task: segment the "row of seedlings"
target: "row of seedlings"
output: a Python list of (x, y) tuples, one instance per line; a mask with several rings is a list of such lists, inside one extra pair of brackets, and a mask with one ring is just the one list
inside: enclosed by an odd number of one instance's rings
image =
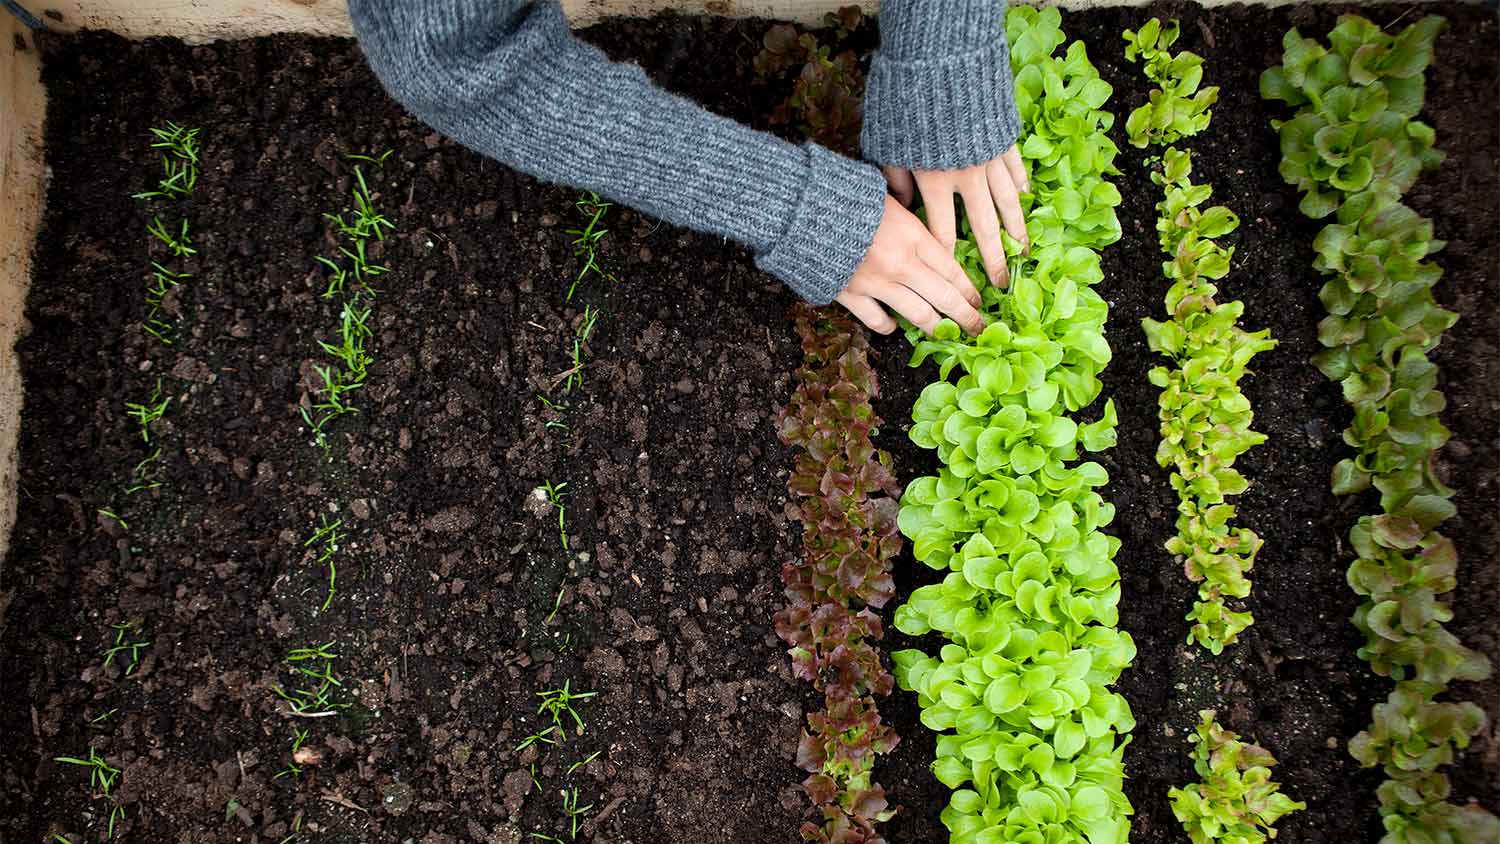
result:
[[(1198, 588), (1188, 639), (1217, 655), (1254, 621), (1250, 613), (1234, 611), (1224, 604), (1226, 596), (1243, 599), (1250, 593), (1248, 572), (1263, 541), (1250, 529), (1230, 525), (1236, 510), (1227, 499), (1244, 491), (1249, 482), (1233, 468), (1237, 457), (1266, 439), (1250, 429), (1254, 413), (1238, 384), (1254, 356), (1277, 345), (1267, 331), (1249, 333), (1239, 326), (1243, 302), (1218, 303), (1215, 281), (1228, 275), (1234, 250), (1214, 242), (1238, 228), (1239, 218), (1225, 206), (1201, 207), (1212, 197), (1212, 186), (1191, 183), (1191, 152), (1171, 145), (1207, 129), (1218, 87), (1202, 87), (1203, 59), (1190, 51), (1169, 52), (1180, 32), (1178, 22), (1152, 18), (1138, 30), (1124, 32), (1126, 60), (1140, 62), (1148, 79), (1157, 87), (1127, 121), (1129, 140), (1135, 147), (1165, 146), (1161, 156), (1149, 158), (1152, 181), (1164, 189), (1157, 223), (1165, 277), (1171, 281), (1166, 297), (1167, 320), (1142, 320), (1149, 347), (1172, 362), (1152, 369), (1149, 380), (1160, 388), (1158, 465), (1172, 468), (1171, 484), (1179, 496), (1177, 534), (1165, 544)], [(1195, 844), (1223, 841), (1257, 844), (1275, 836), (1274, 824), (1287, 813), (1306, 807), (1283, 794), (1271, 777), (1275, 758), (1262, 747), (1243, 743), (1216, 722), (1213, 710), (1205, 710), (1193, 736), (1195, 770), (1201, 781), (1168, 791), (1173, 812)]]
[[(391, 152), (375, 156), (349, 154), (344, 157), (352, 162), (351, 207), (322, 216), (338, 237), (336, 257), (317, 256), (314, 260), (326, 270), (319, 298), (339, 303), (339, 326), (335, 342), (318, 339), (319, 348), (331, 361), (312, 365), (318, 380), (315, 390), (299, 398), (298, 411), (326, 461), (333, 462), (329, 425), (343, 415), (358, 413), (351, 394), (363, 388), (374, 355), (371, 348), (373, 303), (380, 293), (373, 280), (390, 271), (378, 261), (370, 242), (380, 242), (395, 225), (379, 211), (365, 176), (364, 164), (381, 168)], [(340, 694), (343, 684), (334, 667), (340, 657), (335, 640), (289, 649), (281, 661), (292, 682), (271, 688), (293, 718), (307, 719), (293, 724), (288, 760), (272, 779), (296, 779), (320, 759), (320, 752), (309, 744), (312, 725), (352, 707)], [(327, 583), (316, 613), (330, 611), (338, 591), (338, 559), (349, 537), (344, 520), (322, 513), (302, 546), (305, 559), (312, 561)], [(338, 512), (338, 504), (329, 504), (330, 512)], [(295, 834), (300, 814), (293, 820)]]
[(1238, 228), (1239, 219), (1227, 206), (1200, 207), (1212, 197), (1211, 185), (1191, 183), (1191, 152), (1170, 145), (1207, 128), (1218, 87), (1201, 87), (1203, 59), (1190, 51), (1169, 52), (1179, 33), (1178, 24), (1153, 18), (1136, 32), (1125, 31), (1127, 61), (1141, 61), (1146, 77), (1158, 86), (1126, 122), (1129, 139), (1136, 147), (1165, 146), (1161, 158), (1152, 158), (1151, 180), (1165, 190), (1157, 205), (1159, 242), (1168, 259), (1161, 266), (1170, 283), (1165, 300), (1167, 319), (1141, 321), (1151, 350), (1168, 358), (1171, 364), (1152, 368), (1149, 380), (1162, 390), (1159, 397), (1160, 441), (1156, 456), (1159, 466), (1172, 468), (1171, 483), (1179, 498), (1176, 532), (1165, 548), (1182, 562), (1188, 578), (1199, 585), (1197, 599), (1187, 618), (1192, 624), (1188, 639), (1217, 655), (1253, 622), (1252, 613), (1228, 608), (1225, 597), (1245, 599), (1251, 590), (1247, 575), (1263, 540), (1248, 528), (1231, 525), (1236, 509), (1228, 499), (1245, 491), (1249, 482), (1233, 467), (1239, 456), (1266, 439), (1250, 428), (1254, 414), (1239, 384), (1254, 356), (1277, 345), (1266, 330), (1249, 333), (1237, 324), (1245, 308), (1241, 301), (1218, 302), (1215, 281), (1228, 275), (1234, 249), (1214, 242)]
[(798, 306), (793, 316), (803, 349), (803, 364), (797, 371), (797, 388), (777, 419), (779, 438), (798, 452), (787, 487), (795, 503), (791, 513), (802, 525), (802, 556), (782, 566), (787, 604), (775, 617), (776, 632), (789, 645), (793, 675), (812, 683), (823, 698), (822, 710), (808, 715), (795, 760), (808, 774), (802, 786), (822, 818), (802, 824), (802, 841), (830, 844), (884, 844), (876, 826), (893, 816), (883, 788), (872, 780), (876, 756), (888, 753), (897, 745), (898, 735), (880, 719), (876, 698), (890, 694), (895, 680), (883, 665), (877, 644), (884, 632), (876, 612), (895, 594), (890, 562), (902, 545), (895, 518), (899, 489), (891, 469), (891, 455), (874, 447), (871, 437), (881, 423), (870, 402), (879, 392), (865, 333), (846, 316)]
[[(537, 692), (540, 703), (536, 713), (542, 725), (519, 742), (513, 750), (529, 768), (531, 783), (539, 794), (545, 791), (542, 780), (550, 770), (545, 761), (539, 771), (538, 760), (545, 747), (562, 748), (571, 738), (583, 738), (587, 723), (575, 705), (598, 695), (596, 691), (572, 691), (571, 680), (564, 680), (562, 687)], [(582, 222), (565, 233), (572, 236), (571, 247), (580, 264), (567, 289), (564, 300), (571, 303), (580, 286), (593, 277), (612, 284), (617, 278), (604, 265), (599, 254), (601, 243), (610, 231), (602, 225), (612, 204), (593, 192), (581, 193), (574, 204)], [(567, 397), (582, 387), (589, 343), (602, 311), (588, 303), (574, 320), (569, 367), (551, 379), (551, 387)], [(527, 834), (532, 841), (559, 843), (576, 840), (596, 805), (590, 802), (580, 806), (581, 798), (578, 786), (558, 787), (567, 838), (559, 820), (558, 836), (534, 830)], [(548, 479), (531, 493), (555, 512), (560, 549), (566, 555), (573, 553), (569, 536), (567, 504), (569, 481), (555, 482)], [(538, 392), (537, 398), (554, 418), (544, 421), (544, 431), (571, 431), (563, 417), (570, 408), (566, 402)], [(568, 589), (565, 572), (543, 626), (549, 627), (559, 618)], [(603, 751), (597, 751), (574, 759), (562, 772), (568, 778), (600, 757)], [(572, 646), (572, 632), (559, 637), (552, 633), (561, 650)]]
[(1486, 657), (1464, 646), (1442, 625), (1453, 618), (1448, 604), (1439, 597), (1455, 588), (1457, 559), (1454, 543), (1437, 529), (1456, 513), (1451, 490), (1436, 475), (1433, 455), (1451, 436), (1438, 418), (1445, 405), (1436, 365), (1427, 357), (1459, 316), (1438, 306), (1432, 292), (1443, 271), (1428, 258), (1444, 245), (1433, 237), (1433, 223), (1401, 202), (1421, 173), (1442, 163), (1431, 126), (1416, 119), (1425, 98), (1424, 77), (1443, 18), (1427, 16), (1394, 35), (1362, 17), (1345, 14), (1328, 36), (1328, 46), (1293, 29), (1285, 35), (1282, 65), (1268, 69), (1260, 79), (1261, 95), (1296, 109), (1293, 118), (1271, 124), (1280, 132), (1282, 178), (1304, 193), (1299, 207), (1309, 218), (1335, 218), (1316, 235), (1314, 265), (1326, 279), (1319, 295), (1329, 314), (1318, 326), (1323, 349), (1312, 361), (1330, 379), (1340, 384), (1354, 417), (1343, 438), (1357, 455), (1338, 462), (1331, 477), (1335, 494), (1378, 493), (1379, 514), (1362, 516), (1348, 534), (1356, 557), (1348, 571), (1348, 583), (1363, 599), (1352, 620), (1366, 639), (1359, 652), (1377, 674), (1397, 681), (1386, 702), (1374, 706), (1372, 725), (1349, 742), (1350, 753), (1365, 767), (1381, 766), (1386, 778), (1377, 791), (1387, 844), (1500, 841), (1500, 821), (1479, 806), (1450, 803), (1450, 783), (1441, 769), (1485, 727), (1485, 712), (1473, 703), (1440, 701), (1452, 681), (1485, 679), (1491, 669)]
[[(1109, 688), (1136, 655), (1131, 636), (1117, 629), (1120, 582), (1113, 559), (1120, 542), (1103, 532), (1115, 510), (1097, 491), (1109, 479), (1097, 461), (1078, 462), (1081, 450), (1096, 452), (1114, 445), (1116, 416), (1110, 401), (1097, 421), (1082, 425), (1068, 416), (1094, 403), (1102, 389), (1098, 376), (1112, 354), (1102, 332), (1109, 307), (1092, 287), (1103, 278), (1098, 250), (1119, 239), (1118, 190), (1108, 182), (1118, 150), (1106, 136), (1114, 117), (1102, 108), (1112, 93), (1075, 40), (1061, 57), (1053, 53), (1065, 40), (1056, 8), (1015, 7), (1006, 15), (1016, 100), (1025, 129), (1022, 150), (1034, 191), (1023, 199), (1030, 241), (1028, 255), (1009, 240), (1011, 286), (1006, 293), (980, 283), (988, 326), (977, 339), (964, 338), (950, 321), (916, 345), (913, 366), (931, 358), (940, 364), (940, 380), (926, 387), (913, 410), (912, 441), (937, 451), (943, 465), (937, 476), (913, 480), (900, 502), (899, 525), (920, 561), (947, 573), (941, 583), (918, 588), (896, 613), (895, 626), (911, 636), (937, 631), (948, 640), (936, 657), (914, 649), (894, 653), (897, 681), (918, 694), (923, 724), (940, 733), (933, 771), (954, 792), (941, 817), (956, 844), (1032, 841), (1114, 843), (1127, 841), (1132, 808), (1123, 791), (1125, 734), (1135, 727), (1128, 702)], [(959, 243), (958, 256), (973, 278), (983, 278), (976, 246), (970, 238)]]
[[(190, 223), (184, 215), (175, 226), (165, 223), (157, 211), (147, 226), (153, 256), (144, 295), (145, 310), (141, 323), (142, 332), (162, 347), (172, 347), (173, 325), (167, 318), (175, 307), (168, 299), (192, 275), (181, 268), (181, 261), (197, 253), (190, 236)], [(164, 201), (168, 207), (189, 197), (197, 183), (200, 161), (200, 130), (168, 122), (164, 128), (151, 128), (151, 149), (157, 151), (163, 169), (154, 186), (131, 197), (143, 201)], [(125, 408), (148, 453), (133, 465), (124, 492), (127, 497), (162, 487), (162, 444), (153, 440), (153, 424), (165, 415), (173, 399), (163, 392), (163, 379), (156, 377), (151, 395), (142, 402), (125, 402)], [(125, 826), (126, 811), (113, 795), (123, 775), (91, 743), (86, 756), (56, 756), (54, 762), (87, 769), (91, 791), (110, 802), (103, 838), (112, 841)], [(109, 625), (113, 635), (103, 653), (103, 669), (108, 673), (118, 662), (122, 677), (129, 677), (141, 664), (143, 650), (151, 645), (144, 632), (145, 619), (128, 618)], [(110, 506), (97, 510), (102, 524), (108, 521), (121, 532), (130, 529), (127, 520)], [(111, 708), (89, 719), (90, 730), (104, 730), (118, 710)], [(71, 844), (71, 839), (54, 831), (51, 840)], [(148, 356), (153, 345), (148, 339)]]

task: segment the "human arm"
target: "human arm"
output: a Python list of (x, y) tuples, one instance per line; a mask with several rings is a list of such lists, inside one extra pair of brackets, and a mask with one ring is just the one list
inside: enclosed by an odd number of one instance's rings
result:
[(1008, 281), (1001, 235), (1001, 224), (1021, 244), (1028, 242), (1018, 196), (1030, 187), (1015, 144), (1020, 131), (1004, 28), (1006, 4), (997, 0), (887, 0), (880, 11), (881, 47), (873, 62), (868, 84), (862, 144), (867, 157), (882, 166), (897, 196), (908, 203), (915, 188), (922, 196), (931, 233), (951, 252), (957, 233), (953, 195), (961, 196), (990, 280), (1003, 286)]
[(758, 266), (782, 279), (807, 301), (824, 305), (843, 293), (851, 279), (873, 295), (891, 297), (885, 266), (898, 262), (931, 301), (968, 327), (977, 327), (978, 315), (963, 301), (937, 301), (954, 292), (951, 268), (940, 262), (941, 273), (917, 261), (909, 238), (872, 250), (881, 226), (902, 228), (903, 218), (886, 207), (885, 181), (875, 168), (843, 158), (811, 143), (800, 147), (716, 115), (652, 85), (638, 66), (612, 63), (600, 51), (573, 37), (558, 4), (526, 0), (350, 0), (350, 13), (369, 64), (393, 96), (424, 121), (470, 148), (537, 177), (588, 189), (672, 223), (739, 241), (754, 250)]

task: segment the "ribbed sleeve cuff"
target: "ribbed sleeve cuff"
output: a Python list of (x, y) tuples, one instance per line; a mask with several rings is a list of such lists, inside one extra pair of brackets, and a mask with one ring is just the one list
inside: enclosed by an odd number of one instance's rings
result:
[(904, 61), (882, 54), (875, 57), (867, 85), (862, 143), (865, 156), (876, 163), (916, 169), (957, 169), (991, 161), (1015, 143), (1020, 131), (1020, 120), (1014, 103), (1009, 51), (1003, 34), (991, 43), (958, 55)]
[(772, 248), (756, 257), (758, 267), (781, 278), (794, 292), (813, 305), (827, 305), (842, 291), (870, 248), (884, 212), (885, 181), (878, 171), (811, 144), (804, 147), (808, 157), (808, 171), (803, 192), (783, 234)]

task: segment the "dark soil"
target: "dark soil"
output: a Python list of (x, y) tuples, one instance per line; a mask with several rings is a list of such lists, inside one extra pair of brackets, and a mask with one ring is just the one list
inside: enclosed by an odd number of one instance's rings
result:
[[(84, 770), (50, 761), (96, 748), (123, 770), (124, 841), (277, 842), (301, 825), (301, 840), (515, 843), (533, 831), (568, 839), (560, 788), (593, 806), (578, 839), (615, 842), (791, 842), (805, 806), (791, 754), (811, 689), (791, 678), (770, 618), (780, 601), (778, 568), (798, 547), (783, 488), (789, 458), (768, 424), (798, 361), (785, 292), (738, 248), (614, 208), (601, 257), (619, 282), (588, 281), (571, 304), (573, 191), (539, 184), (435, 136), (385, 97), (349, 42), (283, 38), (198, 46), (87, 35), (46, 43), (51, 187), (27, 317), (20, 515), (0, 594), (0, 730), (11, 742), (0, 768), (0, 838), (22, 842), (103, 830), (108, 804), (90, 797)], [(1141, 722), (1127, 757), (1138, 842), (1179, 841), (1164, 791), (1191, 779), (1185, 735), (1205, 705), (1279, 755), (1278, 779), (1310, 808), (1283, 821), (1279, 842), (1360, 842), (1378, 837), (1372, 773), (1358, 770), (1343, 748), (1388, 686), (1356, 658), (1344, 531), (1371, 502), (1334, 500), (1326, 486), (1348, 416), (1337, 393), (1308, 363), (1320, 314), (1308, 222), (1275, 172), (1276, 142), (1254, 84), (1290, 22), (1321, 34), (1335, 10), (1172, 8), (1222, 93), (1211, 130), (1194, 140), (1196, 174), (1244, 219), (1226, 294), (1246, 300), (1248, 324), (1269, 326), (1282, 345), (1260, 357), (1247, 389), (1269, 442), (1241, 460), (1255, 485), (1240, 501), (1241, 520), (1266, 538), (1249, 604), (1258, 619), (1241, 644), (1215, 659), (1183, 646), (1191, 587), (1161, 547), (1172, 528), (1174, 498), (1154, 460), (1156, 396), (1139, 318), (1159, 313), (1164, 288), (1153, 228), (1156, 191), (1123, 136), (1123, 118), (1147, 86), (1120, 54), (1119, 32), (1149, 12), (1105, 9), (1066, 17), (1115, 91), (1125, 238), (1104, 252), (1115, 357), (1105, 381), (1121, 412), (1120, 445), (1107, 455), (1125, 591), (1121, 614), (1141, 653), (1120, 684)], [(1448, 241), (1439, 298), (1465, 315), (1441, 349), (1454, 441), (1442, 454), (1461, 514), (1448, 526), (1464, 557), (1453, 631), (1496, 657), (1498, 352), (1495, 227), (1500, 116), (1494, 14), (1454, 6), (1429, 79), (1428, 112), (1450, 161), (1410, 195)], [(331, 464), (311, 442), (296, 410), (338, 318), (312, 257), (334, 252), (322, 213), (344, 207), (352, 168), (340, 155), (395, 150), (372, 184), (396, 227), (379, 256), (391, 269), (375, 307), (377, 357), (357, 415), (335, 422)], [(716, 111), (764, 127), (777, 92), (754, 84), (750, 63), (766, 24), (668, 17), (593, 28), (585, 36)], [(146, 129), (168, 120), (203, 128), (205, 172), (183, 212), (199, 234), (193, 277), (172, 299), (177, 343), (167, 350), (140, 332), (150, 216), (179, 210), (129, 199), (156, 175)], [(925, 770), (933, 747), (909, 694), (896, 692), (882, 708), (905, 740), (877, 774), (904, 810), (888, 827), (897, 844), (940, 841), (943, 788)], [(287, 649), (331, 641), (349, 709), (336, 719), (287, 718), (272, 688), (295, 681), (281, 660)], [(932, 470), (932, 459), (901, 434), (913, 398), (932, 373), (907, 370), (902, 340), (880, 340), (885, 436), (903, 479)], [(166, 484), (153, 494), (123, 495), (131, 467), (148, 453), (122, 406), (147, 396), (159, 375), (174, 402), (152, 436), (163, 448)], [(588, 730), (564, 744), (513, 750), (539, 727), (536, 693), (564, 684), (600, 693), (579, 705)], [(1500, 807), (1500, 743), (1491, 727), (1453, 771), (1457, 795)], [(325, 575), (304, 545), (322, 515), (346, 520), (336, 598), (324, 613)], [(601, 308), (581, 387), (565, 397), (559, 383), (585, 303)], [(102, 664), (116, 622), (143, 619), (143, 662), (132, 675)], [(562, 549), (554, 511), (528, 501), (542, 482), (567, 483), (568, 549)], [(323, 755), (299, 777), (273, 778), (288, 764), (294, 727)], [(1499, 712), (1496, 683), (1454, 690)], [(929, 576), (907, 557), (897, 564), (903, 592)], [(99, 507), (120, 513), (129, 532), (96, 515)], [(1407, 10), (1375, 9), (1382, 24)]]

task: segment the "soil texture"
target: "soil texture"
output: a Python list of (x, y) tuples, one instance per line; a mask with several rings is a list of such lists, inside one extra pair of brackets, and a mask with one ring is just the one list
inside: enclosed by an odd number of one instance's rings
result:
[[(577, 840), (626, 844), (788, 844), (807, 811), (793, 754), (812, 688), (793, 678), (770, 618), (781, 602), (779, 566), (799, 549), (784, 487), (791, 461), (770, 424), (799, 362), (788, 293), (740, 248), (612, 207), (598, 257), (615, 281), (587, 278), (570, 302), (578, 196), (474, 155), (422, 125), (385, 95), (350, 41), (284, 37), (202, 45), (88, 34), (44, 40), (51, 184), (27, 315), (19, 519), (0, 583), (0, 733), (11, 737), (0, 768), (0, 840), (101, 840), (111, 803), (92, 794), (85, 769), (53, 759), (97, 751), (119, 769), (120, 840), (193, 843), (302, 841), (508, 844), (575, 837), (564, 804), (576, 794)], [(1349, 415), (1338, 393), (1309, 363), (1321, 314), (1309, 222), (1277, 174), (1276, 105), (1260, 101), (1255, 84), (1291, 24), (1321, 36), (1341, 9), (1163, 6), (1065, 14), (1114, 92), (1124, 238), (1103, 252), (1114, 360), (1103, 376), (1120, 413), (1119, 446), (1104, 455), (1122, 548), (1122, 626), (1136, 638), (1140, 658), (1119, 683), (1140, 722), (1127, 755), (1137, 843), (1180, 841), (1165, 790), (1192, 780), (1186, 737), (1204, 707), (1278, 755), (1277, 779), (1309, 808), (1280, 823), (1280, 843), (1375, 841), (1375, 773), (1359, 769), (1344, 749), (1389, 686), (1357, 658), (1345, 532), (1374, 502), (1333, 498), (1327, 484)], [(1259, 357), (1245, 387), (1268, 442), (1240, 460), (1252, 484), (1238, 517), (1267, 540), (1252, 574), (1255, 626), (1219, 658), (1184, 644), (1193, 589), (1162, 546), (1172, 530), (1176, 499), (1155, 460), (1157, 403), (1140, 318), (1160, 315), (1165, 288), (1154, 226), (1158, 193), (1122, 126), (1150, 86), (1123, 57), (1120, 32), (1154, 15), (1175, 16), (1221, 93), (1210, 130), (1191, 140), (1196, 177), (1243, 218), (1224, 295), (1245, 300), (1248, 327), (1269, 327), (1281, 345)], [(1464, 316), (1439, 351), (1454, 438), (1441, 457), (1461, 514), (1445, 527), (1463, 555), (1452, 631), (1497, 659), (1500, 360), (1497, 291), (1500, 122), (1496, 15), (1467, 5), (1366, 9), (1383, 26), (1431, 9), (1450, 17), (1428, 77), (1427, 115), (1449, 160), (1408, 196), (1447, 242), (1438, 299)], [(320, 297), (338, 236), (323, 215), (347, 208), (356, 154), (376, 156), (360, 166), (393, 229), (370, 255), (388, 268), (372, 308), (374, 362), (353, 414), (333, 423), (329, 458), (312, 443), (300, 413), (339, 320), (339, 300)], [(582, 35), (713, 110), (764, 129), (784, 89), (757, 83), (751, 65), (768, 22), (670, 17), (602, 23)], [(904, 740), (876, 773), (902, 811), (886, 828), (893, 844), (942, 841), (945, 790), (927, 771), (933, 745), (910, 694), (897, 691), (880, 708)], [(904, 436), (912, 400), (935, 372), (908, 369), (903, 339), (877, 339), (883, 435), (903, 481), (933, 471), (935, 459)], [(164, 302), (175, 340), (169, 348), (140, 331), (151, 260), (167, 260), (145, 231), (154, 215), (190, 221), (198, 254), (173, 264), (193, 274)], [(202, 175), (190, 200), (135, 201), (159, 174), (147, 129), (169, 121), (202, 128)], [(1488, 707), (1492, 724), (1451, 771), (1457, 797), (1500, 809), (1500, 684), (1454, 688)], [(308, 679), (284, 660), (289, 650), (330, 643), (339, 709), (329, 718), (292, 718), (275, 690)], [(538, 695), (568, 685), (585, 726), (518, 747), (547, 726)], [(323, 519), (343, 521), (335, 596), (309, 539)], [(159, 379), (171, 405), (144, 443), (124, 404), (145, 400)], [(161, 488), (126, 496), (132, 467), (160, 446)], [(586, 307), (599, 313), (583, 355), (582, 384), (566, 385)], [(933, 578), (906, 555), (897, 562), (899, 594)], [(103, 659), (124, 623), (141, 661)], [(286, 775), (297, 730), (307, 731), (296, 775)], [(537, 487), (563, 487), (564, 519)]]

